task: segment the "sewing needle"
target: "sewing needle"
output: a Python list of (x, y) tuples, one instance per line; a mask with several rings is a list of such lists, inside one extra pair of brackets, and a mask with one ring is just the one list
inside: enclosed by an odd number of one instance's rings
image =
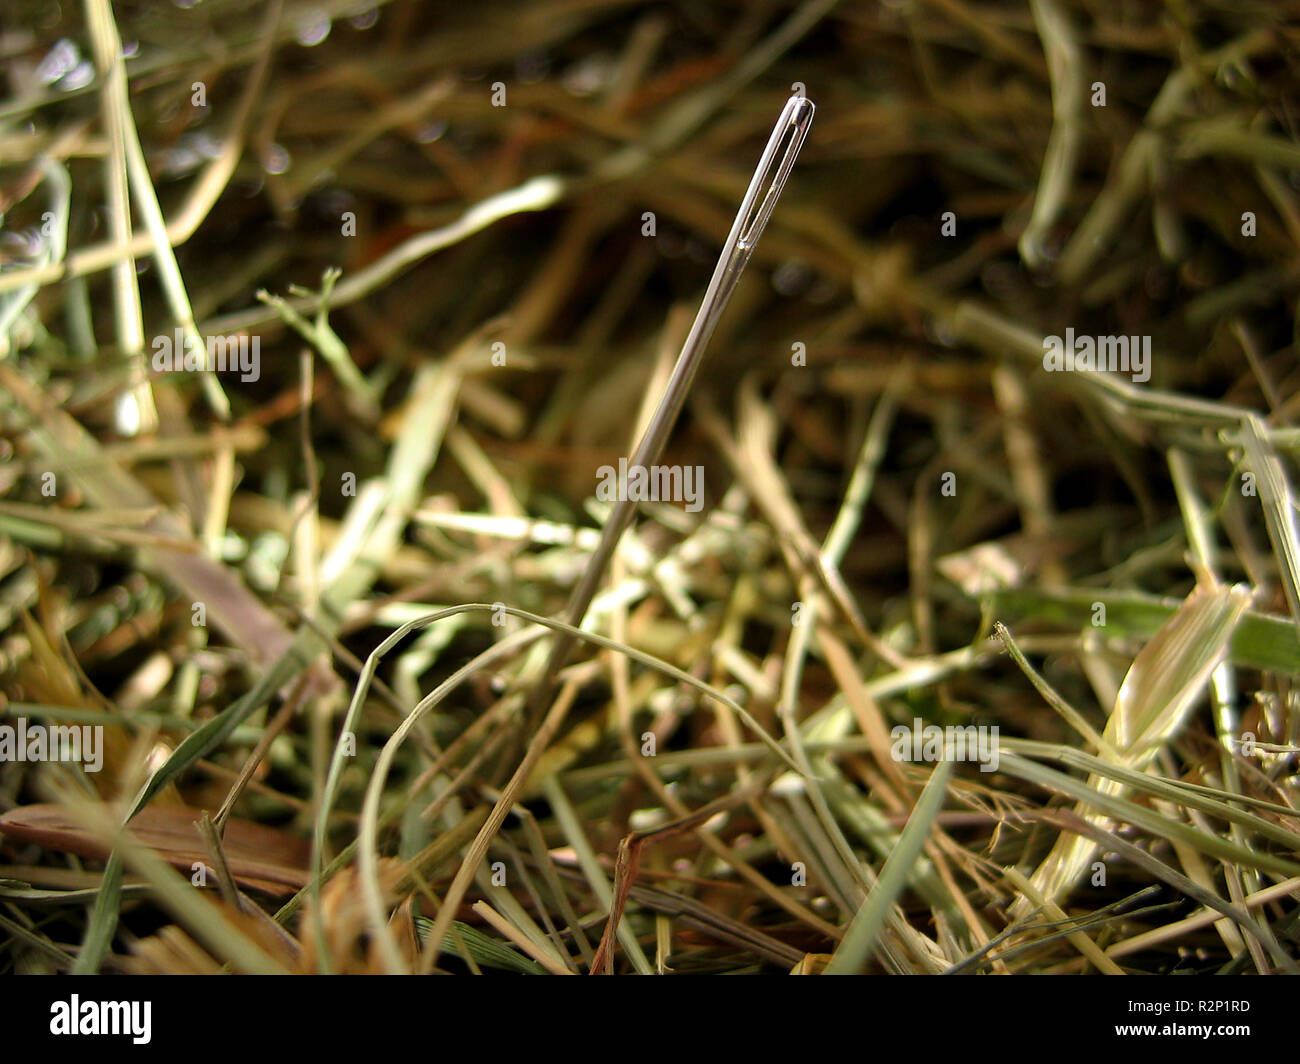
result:
[[(794, 95), (785, 104), (753, 175), (700, 306), (658, 406), (639, 443), (629, 467), (649, 467), (657, 462), (684, 404), (710, 338), (729, 301), (783, 190), (812, 122), (816, 108), (808, 98)], [(565, 619), (575, 627), (580, 627), (619, 541), (635, 513), (637, 503), (622, 490), (605, 524), (598, 545), (571, 597)], [(534, 689), (527, 716), (527, 733), (536, 726), (545, 697), (576, 643), (576, 636), (562, 631), (555, 638), (542, 680)]]

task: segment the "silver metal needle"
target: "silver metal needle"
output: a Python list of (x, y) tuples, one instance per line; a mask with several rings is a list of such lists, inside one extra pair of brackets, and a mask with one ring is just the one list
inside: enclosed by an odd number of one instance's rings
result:
[[(797, 95), (786, 102), (753, 175), (696, 316), (660, 402), (639, 443), (630, 466), (649, 467), (658, 460), (684, 404), (708, 342), (775, 207), (816, 113), (812, 101)], [(605, 523), (600, 541), (570, 599), (566, 618), (571, 625), (580, 627), (622, 535), (633, 518), (638, 503), (622, 492)], [(527, 721), (529, 731), (537, 724), (543, 702), (555, 678), (572, 651), (577, 637), (561, 632), (555, 639), (543, 678), (532, 694)]]

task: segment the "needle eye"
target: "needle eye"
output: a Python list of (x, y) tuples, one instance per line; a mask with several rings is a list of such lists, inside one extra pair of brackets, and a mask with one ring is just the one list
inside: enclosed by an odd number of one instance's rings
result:
[(742, 206), (742, 213), (746, 220), (736, 241), (735, 249), (746, 252), (753, 249), (770, 217), (789, 176), (812, 121), (816, 108), (806, 97), (794, 96), (788, 101), (773, 132)]

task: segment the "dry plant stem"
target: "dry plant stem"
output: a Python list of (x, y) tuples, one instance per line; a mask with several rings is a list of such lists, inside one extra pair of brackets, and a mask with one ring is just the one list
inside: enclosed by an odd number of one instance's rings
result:
[[(632, 732), (627, 659), (621, 655), (612, 655), (610, 665), (615, 702), (621, 725), (622, 739), (627, 756), (626, 766), (640, 775), (670, 813), (679, 820), (689, 817), (690, 811), (648, 764), (648, 759), (639, 755)], [(697, 826), (694, 831), (701, 844), (778, 907), (834, 941), (839, 930), (776, 888), (714, 833)], [(624, 621), (621, 608), (614, 613), (612, 633), (616, 641), (625, 642)], [(636, 897), (637, 887), (632, 885), (631, 896)], [(660, 754), (660, 764), (663, 758), (671, 755)], [(726, 759), (722, 763), (730, 764), (732, 760)]]
[[(103, 161), (105, 184), (108, 196), (107, 212), (113, 240), (120, 245), (129, 244), (133, 235), (127, 171), (126, 149), (128, 104), (126, 96), (125, 71), (120, 58), (121, 47), (107, 0), (86, 0), (86, 21), (92, 37), (98, 70), (104, 86), (100, 94), (101, 115), (109, 148)], [(128, 255), (115, 263), (112, 272), (116, 334), (120, 351), (131, 360), (134, 398), (141, 426), (149, 431), (156, 427), (157, 414), (143, 365), (144, 339), (141, 302), (134, 258)]]
[(485, 902), (479, 900), (473, 907), (474, 911), (520, 949), (552, 974), (570, 976), (575, 974), (557, 963), (549, 954), (537, 948), (531, 940)]
[[(400, 970), (401, 964), (396, 945), (388, 932), (378, 877), (378, 857), (377, 848), (379, 791), (398, 743), (428, 709), (437, 703), (475, 670), (520, 649), (539, 634), (525, 630), (506, 637), (457, 671), (411, 710), (380, 753), (366, 794), (357, 846), (360, 858), (364, 901), (370, 912), (381, 952), (390, 971)], [(329, 953), (324, 924), (320, 914), (320, 892), (325, 876), (322, 868), (329, 814), (338, 791), (345, 759), (342, 743), (342, 735), (355, 732), (364, 700), (379, 660), (390, 647), (411, 631), (457, 610), (453, 609), (400, 627), (371, 654), (358, 682), (333, 754), (322, 793), (313, 837), (312, 876), (309, 895), (313, 905), (313, 932), (322, 963), (328, 963)]]
[(265, 729), (253, 751), (247, 758), (236, 779), (213, 820), (216, 830), (224, 830), (224, 825), (235, 805), (258, 767), (264, 760), (274, 739), (283, 731), (299, 708), (305, 695), (306, 679), (300, 676), (294, 683), (293, 692), (285, 701)]
[(188, 880), (173, 869), (150, 847), (139, 842), (99, 803), (86, 801), (68, 792), (56, 792), (51, 794), (83, 828), (101, 838), (123, 857), (126, 864), (148, 881), (158, 901), (219, 959), (227, 961), (241, 971), (253, 974), (289, 974), (279, 960), (266, 953), (261, 946), (244, 935), (215, 902), (191, 886)]
[(1161, 131), (1172, 119), (1201, 78), (1227, 64), (1241, 62), (1272, 45), (1272, 29), (1255, 30), (1213, 52), (1204, 53), (1195, 64), (1181, 66), (1168, 77), (1148, 112), (1143, 127), (1134, 135), (1108, 180), (1062, 253), (1057, 265), (1057, 275), (1065, 284), (1075, 284), (1082, 280), (1106, 248), (1144, 190), (1150, 162), (1159, 147)]
[[(0, 364), (0, 393), (29, 416), (35, 444), (42, 456), (49, 454), (68, 463), (81, 490), (95, 508), (151, 510), (154, 514), (145, 529), (166, 541), (193, 541), (184, 525), (153, 496), (135, 477), (103, 458), (98, 442), (76, 421), (55, 404), (14, 367)], [(235, 571), (192, 549), (180, 551), (167, 547), (149, 546), (140, 553), (145, 565), (165, 576), (195, 601), (206, 601), (212, 622), (259, 667), (269, 666), (292, 644), (292, 636), (279, 619), (249, 589)], [(311, 667), (318, 690), (327, 691), (338, 684), (324, 664)]]
[(221, 894), (226, 903), (236, 910), (241, 909), (238, 890), (223, 849), (219, 828), (212, 820), (208, 812), (204, 809), (199, 820), (195, 823), (205, 843)]
[[(1167, 454), (1171, 477), (1186, 530), (1192, 568), (1217, 582), (1220, 565), (1212, 520), (1197, 491), (1191, 464), (1186, 453), (1173, 447)], [(1239, 720), (1237, 710), (1238, 692), (1236, 671), (1230, 662), (1223, 662), (1212, 673), (1210, 691), (1216, 730), (1220, 742), (1219, 763), (1224, 790), (1241, 793), (1241, 780), (1230, 742), (1238, 734)], [(1258, 891), (1261, 885), (1259, 874), (1224, 863), (1224, 876), (1231, 902), (1245, 908), (1245, 893)], [(1236, 953), (1242, 944), (1241, 935), (1230, 921), (1223, 919), (1215, 925), (1220, 936)], [(1265, 967), (1260, 944), (1253, 937), (1244, 941), (1261, 973)], [(1229, 825), (1232, 837), (1243, 846), (1250, 847), (1254, 842), (1238, 823)], [(1267, 397), (1270, 392), (1266, 374), (1262, 373), (1257, 361), (1251, 357), (1252, 367)], [(1243, 347), (1249, 351), (1251, 344), (1239, 321), (1234, 324)]]
[[(153, 258), (158, 271), (159, 283), (173, 317), (184, 333), (186, 344), (204, 348), (203, 340), (196, 328), (191, 304), (170, 239), (127, 96), (125, 65), (121, 55), (121, 41), (107, 0), (88, 0), (96, 7), (102, 6), (102, 35), (109, 47), (106, 57), (112, 64), (106, 91), (109, 106), (114, 108), (125, 166), (136, 207), (144, 226), (154, 241)], [(158, 415), (150, 383), (145, 375), (143, 352), (131, 371), (138, 378), (136, 403), (141, 404), (138, 416), (142, 427), (152, 427)], [(212, 367), (201, 378), (209, 406), (221, 421), (230, 421), (230, 404)], [(227, 451), (222, 453), (222, 461), (229, 464), (234, 457)], [(226, 505), (223, 501), (215, 510), (224, 515)], [(224, 520), (214, 534), (219, 535), (224, 529)]]
[[(566, 685), (554, 703), (524, 758), (476, 837), (450, 886), (427, 938), (418, 969), (423, 975), (430, 972), (445, 935), (492, 838), (497, 832), (540, 757), (557, 733), (577, 692), (576, 685)], [(362, 848), (363, 860), (366, 851)]]
[(718, 813), (752, 800), (760, 792), (766, 788), (765, 784), (761, 787), (750, 787), (741, 792), (731, 794), (671, 822), (649, 830), (632, 832), (620, 841), (616, 857), (612, 904), (604, 932), (592, 962), (590, 975), (613, 974), (614, 937), (622, 916), (630, 890), (635, 884), (640, 865), (642, 849), (650, 842), (664, 840), (701, 825)]
[[(1106, 952), (1109, 957), (1116, 958), (1154, 947), (1163, 942), (1175, 941), (1187, 933), (1205, 928), (1223, 919), (1222, 915), (1213, 909), (1205, 908), (1180, 921), (1126, 939), (1108, 948)], [(1248, 909), (1262, 906), (1269, 902), (1288, 897), (1293, 898), (1300, 889), (1300, 877), (1292, 877), (1272, 886), (1248, 895), (1241, 907)]]
[[(373, 263), (343, 279), (334, 287), (324, 308), (329, 310), (355, 302), (392, 279), (426, 256), (455, 244), (505, 218), (517, 213), (546, 210), (560, 202), (569, 188), (563, 178), (549, 174), (534, 177), (516, 187), (484, 199), (470, 207), (453, 223), (412, 237)], [(274, 308), (258, 307), (218, 317), (201, 324), (202, 331), (214, 333), (238, 332), (274, 321), (278, 316)], [(321, 308), (320, 300), (300, 296), (285, 300), (286, 306), (300, 313), (315, 312)]]
[(1190, 879), (1182, 875), (1155, 857), (1111, 832), (1067, 810), (1061, 810), (1043, 819), (1057, 821), (1065, 830), (1089, 837), (1167, 883), (1175, 889), (1229, 918), (1266, 948), (1280, 969), (1296, 974), (1297, 967), (1282, 948), (1266, 923), (1258, 923), (1240, 906), (1226, 902), (1211, 890), (1204, 889)]
[[(794, 96), (787, 101), (768, 141), (737, 214), (700, 307), (659, 404), (629, 466), (648, 467), (658, 460), (685, 402), (711, 336), (734, 291), (785, 184), (811, 124), (816, 107), (806, 97)], [(637, 502), (624, 496), (615, 505), (606, 522), (598, 546), (570, 600), (567, 615), (570, 623), (579, 628), (619, 541), (634, 515)], [(530, 701), (525, 732), (532, 730), (551, 685), (575, 646), (573, 635), (557, 635), (543, 676)]]
[[(379, 661), (406, 635), (460, 613), (503, 610), (539, 627), (563, 631), (607, 649), (618, 649), (627, 656), (707, 694), (742, 719), (783, 762), (797, 773), (801, 771), (769, 733), (738, 703), (689, 674), (630, 647), (620, 647), (601, 635), (580, 631), (562, 622), (499, 604), (469, 603), (428, 614), (400, 626), (369, 655), (356, 685), (325, 782), (313, 839), (311, 894), (316, 900), (325, 877), (322, 867), (326, 828), (345, 762), (343, 735), (354, 734)], [(388, 934), (378, 876), (377, 845), (380, 795), (395, 752), (416, 723), (470, 676), (498, 658), (515, 653), (543, 633), (534, 629), (525, 629), (507, 636), (458, 670), (411, 709), (381, 751), (367, 788), (357, 846), (360, 850), (363, 895), (380, 948), (393, 969), (400, 966), (395, 945)], [(460, 903), (492, 838), (516, 797), (523, 789), (568, 709), (566, 704), (552, 709), (553, 726), (543, 727), (494, 809), (495, 821), (480, 832), (449, 891), (451, 909)], [(321, 959), (327, 961), (322, 927), (318, 922), (314, 929), (322, 946)], [(441, 944), (440, 936), (430, 933), (431, 953)]]
[[(1016, 868), (1007, 868), (1004, 873), (1007, 880), (1033, 902), (1051, 921), (1063, 925), (1069, 921), (1068, 915), (1054, 902), (1038, 893), (1028, 879)], [(1121, 975), (1125, 974), (1114, 961), (1106, 956), (1089, 936), (1080, 930), (1069, 934), (1065, 937), (1081, 954), (1103, 974), (1114, 975)]]
[[(275, 27), (278, 22), (283, 0), (272, 0), (260, 33), (261, 51), (246, 81), (220, 155), (203, 171), (181, 209), (167, 227), (167, 238), (173, 248), (182, 245), (192, 237), (222, 194), (235, 171), (242, 151), (247, 123), (264, 87), (276, 38)], [(8, 272), (0, 280), (0, 293), (20, 288), (29, 283), (45, 285), (102, 271), (125, 259), (148, 254), (157, 248), (152, 234), (140, 232), (126, 241), (113, 240), (70, 253), (63, 261), (46, 266)]]
[(1054, 123), (1045, 154), (1031, 218), (1018, 244), (1023, 261), (1032, 268), (1042, 268), (1046, 263), (1043, 246), (1070, 193), (1084, 130), (1082, 118), (1086, 101), (1083, 57), (1069, 20), (1054, 0), (1031, 0), (1031, 8), (1047, 58), (1052, 87)]

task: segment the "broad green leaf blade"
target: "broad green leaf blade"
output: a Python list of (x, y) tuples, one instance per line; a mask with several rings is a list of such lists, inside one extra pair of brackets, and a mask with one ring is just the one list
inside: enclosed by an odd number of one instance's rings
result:
[(952, 761), (944, 760), (935, 767), (894, 849), (886, 860), (876, 884), (856, 914), (825, 972), (829, 975), (853, 974), (859, 972), (888, 916), (889, 910), (905, 887), (913, 865), (920, 855), (931, 827), (942, 807), (953, 765)]
[[(1138, 772), (1145, 768), (1163, 745), (1180, 730), (1203, 693), (1213, 670), (1225, 658), (1231, 638), (1249, 603), (1249, 593), (1244, 587), (1197, 587), (1134, 660), (1122, 684), (1104, 734), (1109, 751), (1102, 759), (1116, 758), (1121, 766)], [(1030, 880), (1039, 893), (1057, 903), (1064, 899), (1084, 873), (1097, 850), (1092, 839), (1071, 835), (1061, 836)], [(1121, 783), (1093, 775), (1086, 786), (1100, 795), (1118, 797), (1128, 789)], [(1112, 822), (1080, 803), (1075, 812), (1108, 829)], [(1011, 910), (1018, 919), (1027, 915), (1033, 905), (1022, 895)]]

